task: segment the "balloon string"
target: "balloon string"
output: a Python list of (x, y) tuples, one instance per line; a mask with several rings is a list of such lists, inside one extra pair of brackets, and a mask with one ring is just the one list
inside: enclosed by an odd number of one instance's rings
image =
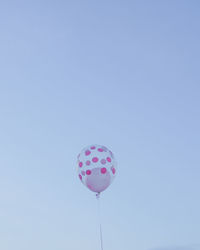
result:
[(99, 220), (100, 234), (101, 249), (102, 250), (103, 250), (103, 236), (102, 232), (101, 217), (101, 213), (100, 198), (100, 193), (97, 193), (96, 196), (98, 202), (98, 206)]

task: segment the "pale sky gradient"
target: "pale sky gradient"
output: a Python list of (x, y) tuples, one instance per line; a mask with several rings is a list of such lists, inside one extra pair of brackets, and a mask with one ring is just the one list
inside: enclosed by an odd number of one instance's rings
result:
[(112, 186), (102, 194), (102, 213), (105, 250), (200, 250), (200, 79), (200, 1), (196, 0), (131, 0), (119, 1), (107, 0), (73, 1), (21, 0), (17, 1), (1, 0), (0, 8), (0, 172), (0, 250), (100, 250), (96, 201), (93, 193), (86, 189), (77, 178), (76, 165), (76, 156), (82, 148), (93, 143), (105, 145), (113, 151), (118, 161), (118, 175)]

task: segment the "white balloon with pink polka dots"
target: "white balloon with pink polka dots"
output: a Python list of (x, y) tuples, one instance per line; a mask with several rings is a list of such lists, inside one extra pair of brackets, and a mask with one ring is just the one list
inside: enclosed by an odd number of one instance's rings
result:
[(78, 156), (78, 174), (79, 178), (84, 185), (92, 191), (98, 193), (100, 193), (106, 189), (112, 182), (115, 177), (116, 173), (116, 166), (117, 164), (115, 158), (113, 154), (109, 149), (104, 146), (98, 145), (92, 145), (83, 149), (79, 155)]

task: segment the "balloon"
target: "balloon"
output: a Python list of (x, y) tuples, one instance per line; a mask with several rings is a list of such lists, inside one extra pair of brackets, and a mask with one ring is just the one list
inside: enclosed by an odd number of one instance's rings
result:
[(84, 185), (92, 191), (98, 193), (99, 193), (105, 190), (112, 182), (116, 174), (116, 161), (112, 152), (104, 146), (98, 145), (92, 145), (83, 149), (79, 155), (78, 156), (78, 174), (79, 178)]

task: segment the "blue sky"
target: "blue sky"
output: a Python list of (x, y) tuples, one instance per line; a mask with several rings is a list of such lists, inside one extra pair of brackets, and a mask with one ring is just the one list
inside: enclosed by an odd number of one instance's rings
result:
[(102, 195), (102, 214), (105, 249), (114, 250), (128, 249), (147, 250), (200, 250), (200, 203), (199, 199), (200, 183), (200, 161), (199, 157), (200, 143), (200, 77), (199, 73), (200, 53), (199, 13), (200, 7), (199, 1), (172, 0), (164, 1), (45, 1), (17, 1), (0, 1), (0, 125), (0, 248), (4, 250), (56, 250), (99, 249), (99, 236), (95, 195), (82, 185), (77, 177), (76, 166), (76, 156), (82, 148), (93, 143), (107, 146), (114, 152), (118, 161), (118, 176), (111, 186)]

